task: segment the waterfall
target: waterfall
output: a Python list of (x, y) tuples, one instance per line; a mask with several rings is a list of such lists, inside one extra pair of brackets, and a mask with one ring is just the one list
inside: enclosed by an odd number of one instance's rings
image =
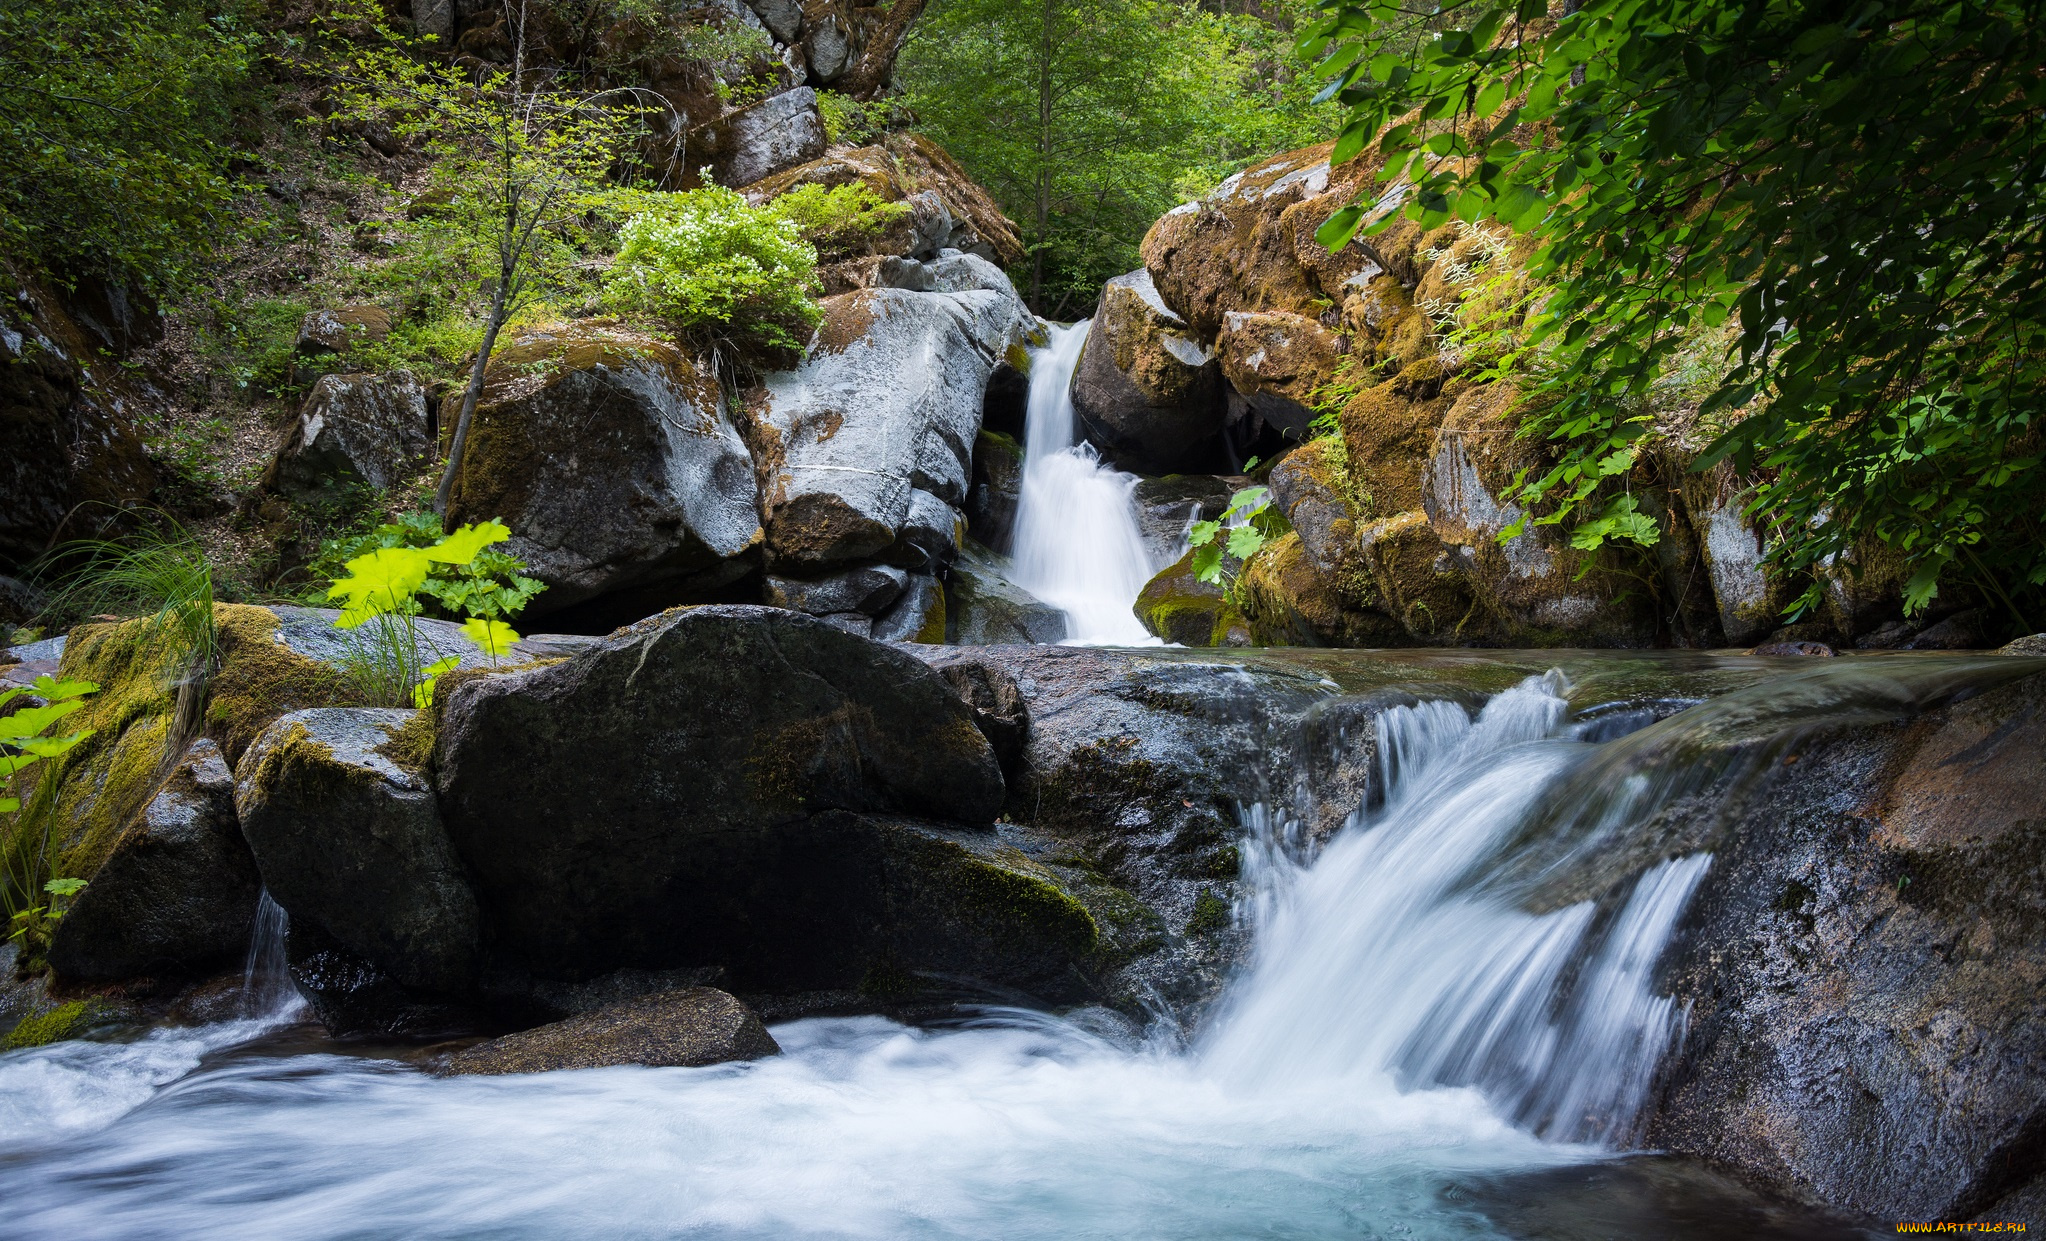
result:
[(245, 964), (241, 1005), (243, 1017), (249, 1019), (280, 1019), (293, 1014), (305, 1004), (291, 978), (286, 957), (286, 940), (289, 923), (288, 915), (265, 888), (261, 893), (252, 929), (250, 945)]
[(1666, 861), (1642, 875), (1616, 914), (1587, 901), (1542, 914), (1528, 913), (1481, 883), (1525, 826), (1554, 799), (1559, 781), (1595, 748), (1568, 738), (1561, 687), (1549, 678), (1532, 678), (1489, 702), (1473, 720), (1457, 705), (1437, 701), (1387, 710), (1377, 720), (1377, 755), (1385, 801), (1376, 811), (1358, 813), (1309, 866), (1294, 826), (1266, 810), (1249, 817), (1242, 916), (1257, 929), (1252, 966), (1233, 988), (1199, 1051), (1211, 1071), (1256, 1088), (1299, 1090), (1352, 1078), (1401, 1090), (1434, 1086), (1477, 1086), (1511, 1119), (1550, 1140), (1623, 1142), (1634, 1136), (1656, 1067), (1681, 1030), (1684, 1014), (1653, 990), (1653, 970), (1710, 858), (1706, 854)]
[(1068, 642), (1138, 646), (1156, 641), (1133, 615), (1132, 606), (1154, 570), (1136, 522), (1134, 495), (1137, 478), (1104, 466), (1092, 444), (1076, 443), (1076, 418), (1069, 385), (1091, 324), (1085, 319), (1067, 328), (1052, 327), (1049, 346), (1033, 351), (1027, 409), (1025, 459), (1018, 506), (1011, 574), (1015, 583), (1068, 614)]

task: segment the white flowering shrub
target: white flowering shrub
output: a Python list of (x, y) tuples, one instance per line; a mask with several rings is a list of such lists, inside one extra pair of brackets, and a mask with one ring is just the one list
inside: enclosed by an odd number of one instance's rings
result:
[(822, 314), (815, 302), (817, 254), (795, 223), (769, 209), (752, 207), (738, 192), (714, 185), (690, 191), (650, 196), (648, 208), (633, 215), (620, 230), (618, 253), (605, 279), (606, 304), (623, 315), (661, 320), (684, 335), (705, 339), (724, 337), (740, 343), (801, 348)]

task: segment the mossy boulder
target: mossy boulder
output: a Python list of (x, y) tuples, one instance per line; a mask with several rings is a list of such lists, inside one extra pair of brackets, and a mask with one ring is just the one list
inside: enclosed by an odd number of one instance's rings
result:
[(462, 993), (474, 985), (480, 936), (476, 897), (444, 831), (435, 794), (425, 774), (391, 756), (408, 754), (404, 734), (418, 713), (400, 709), (344, 708), (294, 712), (275, 721), (244, 754), (236, 770), (235, 809), (264, 884), (298, 927), (311, 924), (405, 986), (429, 992)]
[(1470, 620), (1495, 643), (1524, 646), (1642, 646), (1655, 644), (1657, 622), (1653, 591), (1642, 589), (1641, 568), (1622, 563), (1627, 553), (1617, 546), (1595, 553), (1574, 549), (1562, 529), (1528, 522), (1522, 531), (1502, 544), (1498, 536), (1523, 517), (1523, 510), (1501, 496), (1520, 472), (1543, 464), (1540, 447), (1516, 436), (1515, 392), (1509, 385), (1493, 384), (1463, 390), (1444, 420), (1422, 478), (1422, 507), (1434, 536), (1450, 549), (1470, 592), (1483, 606)]
[(52, 941), (48, 962), (61, 985), (115, 983), (144, 976), (178, 978), (237, 962), (245, 954), (261, 882), (235, 813), (233, 777), (213, 741), (196, 740), (68, 909)]
[[(753, 571), (761, 535), (752, 456), (728, 415), (714, 375), (671, 343), (601, 320), (522, 328), (494, 352), (448, 515), (455, 523), (502, 519), (514, 533), (504, 550), (525, 560), (529, 573), (550, 587), (528, 609), (533, 617), (620, 590), (666, 590), (674, 600), (713, 590)], [(457, 407), (443, 404), (442, 426), (452, 426)]]
[(746, 187), (746, 196), (756, 204), (765, 203), (801, 185), (814, 184), (828, 189), (847, 184), (863, 184), (884, 202), (902, 202), (921, 192), (930, 194), (943, 209), (946, 228), (941, 237), (929, 226), (920, 229), (913, 214), (898, 217), (872, 244), (875, 252), (915, 257), (942, 248), (959, 249), (1010, 267), (1022, 262), (1025, 254), (1016, 229), (987, 192), (971, 180), (941, 147), (918, 134), (895, 134), (881, 144), (833, 151), (818, 159), (775, 174)]
[(1220, 585), (1201, 581), (1194, 573), (1192, 562), (1194, 553), (1190, 550), (1147, 582), (1134, 604), (1135, 613), (1146, 629), (1166, 642), (1189, 646), (1248, 646), (1255, 642), (1248, 623)]
[(1332, 379), (1348, 343), (1312, 317), (1284, 311), (1227, 312), (1214, 348), (1231, 389), (1268, 425), (1294, 440), (1305, 439), (1315, 414), (1319, 393)]
[(1224, 455), (1222, 439), (1223, 403), (1220, 366), (1213, 350), (1195, 338), (1184, 319), (1170, 309), (1159, 296), (1148, 271), (1140, 270), (1107, 281), (1090, 326), (1082, 354), (1073, 374), (1071, 395), (1079, 426), (1108, 459), (1121, 467), (1152, 474), (1222, 468)]
[(752, 1010), (730, 995), (709, 987), (694, 987), (641, 997), (485, 1042), (452, 1054), (443, 1064), (444, 1072), (456, 1075), (503, 1075), (624, 1065), (655, 1067), (700, 1067), (725, 1062), (751, 1060), (779, 1054), (780, 1048)]
[(1346, 591), (1337, 588), (1335, 575), (1324, 572), (1307, 553), (1302, 535), (1294, 530), (1267, 544), (1243, 566), (1237, 592), (1257, 646), (1297, 645), (1354, 647), (1406, 645), (1411, 638), (1402, 625), (1384, 612), (1352, 602), (1361, 595), (1368, 602), (1377, 602), (1368, 592), (1369, 576), (1361, 573)]
[(1283, 153), (1235, 174), (1198, 201), (1177, 207), (1152, 225), (1141, 246), (1144, 262), (1164, 303), (1188, 322), (1198, 340), (1214, 341), (1229, 311), (1279, 311), (1319, 318), (1340, 305), (1351, 283), (1384, 269), (1366, 245), (1353, 243), (1332, 254), (1313, 240), (1313, 234), (1335, 211), (1369, 190), (1377, 159), (1373, 151), (1334, 170), (1329, 163), (1333, 143)]

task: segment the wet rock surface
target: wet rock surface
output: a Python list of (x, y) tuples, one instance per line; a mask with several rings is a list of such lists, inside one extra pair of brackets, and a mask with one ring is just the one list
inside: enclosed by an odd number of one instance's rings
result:
[(445, 832), (431, 786), (422, 773), (402, 760), (402, 730), (419, 718), (413, 710), (330, 707), (292, 713), (276, 720), (241, 758), (236, 771), (236, 810), (265, 887), (290, 914), (296, 931), (307, 922), (403, 985), (425, 991), (461, 993), (474, 983), (480, 939), (476, 897)]
[[(829, 811), (893, 811), (967, 824), (988, 824), (1002, 803), (1001, 771), (963, 701), (914, 659), (792, 612), (746, 606), (686, 609), (644, 622), (562, 664), (470, 680), (452, 690), (442, 708), (438, 780), (450, 834), (475, 876), (498, 952), (543, 974), (580, 978), (621, 966), (655, 967), (709, 965), (726, 953), (785, 953), (795, 930), (756, 947), (744, 928), (759, 929), (769, 907), (730, 877), (750, 874), (756, 884), (829, 883), (825, 836), (859, 836), (851, 818), (820, 820)], [(795, 903), (788, 916), (833, 927), (831, 914)], [(591, 917), (585, 893), (604, 891), (605, 917)]]
[(626, 1065), (653, 1067), (700, 1067), (724, 1062), (750, 1060), (778, 1054), (780, 1049), (754, 1012), (732, 996), (709, 987), (696, 987), (638, 998), (482, 1043), (448, 1056), (443, 1071), (456, 1075), (498, 1075)]
[(1691, 1030), (1673, 1067), (1652, 1141), (1713, 1159), (1815, 1200), (1885, 1219), (2013, 1218), (2000, 1205), (2046, 1172), (2046, 1054), (2046, 917), (2040, 897), (2046, 848), (2046, 676), (2036, 674), (1897, 721), (1826, 732), (1770, 752), (1777, 773), (1764, 794), (1718, 839), (1714, 867), (1689, 916), (1688, 948), (1670, 968), (1673, 993), (1692, 1004)]
[(233, 778), (214, 742), (202, 739), (194, 743), (66, 912), (50, 948), (50, 967), (64, 985), (116, 982), (149, 975), (189, 976), (238, 959), (245, 953), (261, 882), (235, 813)]

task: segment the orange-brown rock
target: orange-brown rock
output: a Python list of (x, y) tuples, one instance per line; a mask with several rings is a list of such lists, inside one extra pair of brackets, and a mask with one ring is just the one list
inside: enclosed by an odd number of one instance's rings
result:
[(1365, 246), (1353, 242), (1332, 255), (1314, 240), (1314, 232), (1335, 212), (1366, 189), (1375, 165), (1368, 156), (1331, 171), (1328, 159), (1334, 145), (1324, 144), (1274, 157), (1233, 176), (1201, 200), (1175, 208), (1155, 223), (1143, 242), (1142, 257), (1166, 304), (1184, 317), (1204, 340), (1217, 336), (1229, 311), (1283, 311), (1336, 323), (1342, 299), (1381, 270)]
[(1298, 438), (1305, 438), (1323, 390), (1335, 376), (1346, 342), (1314, 319), (1285, 311), (1249, 312), (1226, 312), (1216, 348), (1223, 374), (1237, 394), (1269, 424)]

